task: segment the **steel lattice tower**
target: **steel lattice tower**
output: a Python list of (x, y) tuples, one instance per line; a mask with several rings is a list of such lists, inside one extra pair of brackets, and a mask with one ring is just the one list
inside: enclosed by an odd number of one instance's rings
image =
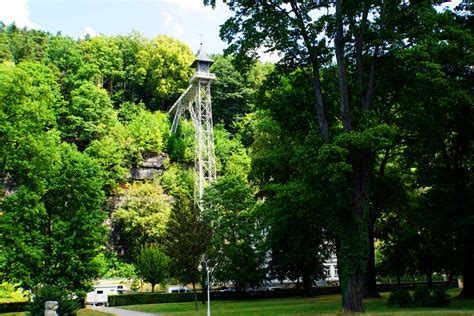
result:
[(191, 66), (195, 71), (188, 87), (171, 108), (169, 112), (175, 111), (171, 132), (176, 133), (180, 118), (184, 111), (188, 110), (195, 130), (194, 157), (194, 198), (195, 204), (201, 207), (204, 188), (207, 184), (216, 178), (216, 165), (213, 132), (211, 97), (210, 89), (212, 80), (216, 78), (214, 74), (209, 72), (210, 66), (214, 63), (201, 47), (197, 53), (196, 58)]

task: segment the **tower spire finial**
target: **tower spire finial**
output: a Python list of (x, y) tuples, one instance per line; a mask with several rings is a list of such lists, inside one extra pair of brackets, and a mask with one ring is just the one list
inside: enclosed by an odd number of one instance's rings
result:
[(203, 44), (203, 33), (198, 33), (200, 37), (200, 48), (202, 48)]

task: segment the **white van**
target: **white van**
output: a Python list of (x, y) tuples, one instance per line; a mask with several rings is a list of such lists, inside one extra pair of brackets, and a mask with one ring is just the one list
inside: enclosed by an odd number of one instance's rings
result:
[(112, 295), (123, 294), (123, 285), (98, 285), (94, 287), (94, 291), (88, 293), (86, 297), (86, 302), (85, 300), (86, 305), (107, 306), (108, 302), (108, 295)]
[(108, 304), (108, 295), (102, 290), (95, 290), (92, 292), (87, 293), (85, 304), (87, 305), (102, 306), (107, 306)]
[(192, 292), (191, 290), (185, 287), (181, 286), (169, 286), (166, 292), (169, 293), (181, 293)]

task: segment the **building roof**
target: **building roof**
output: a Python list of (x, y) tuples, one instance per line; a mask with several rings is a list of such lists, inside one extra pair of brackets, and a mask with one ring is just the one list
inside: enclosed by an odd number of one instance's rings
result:
[(214, 61), (210, 59), (206, 52), (201, 47), (198, 51), (196, 55), (196, 57), (191, 66), (193, 68), (195, 68), (198, 62), (200, 62), (209, 63), (210, 65), (214, 63)]

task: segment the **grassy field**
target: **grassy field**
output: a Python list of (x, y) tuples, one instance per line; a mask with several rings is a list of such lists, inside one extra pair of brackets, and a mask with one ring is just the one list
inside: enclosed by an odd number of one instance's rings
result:
[(82, 316), (113, 316), (113, 314), (106, 313), (98, 311), (94, 311), (90, 309), (82, 309), (78, 311), (77, 315)]
[[(213, 316), (218, 315), (237, 315), (254, 316), (287, 315), (340, 315), (340, 303), (341, 299), (340, 295), (332, 295), (313, 298), (297, 298), (279, 299), (236, 301), (211, 301), (211, 313)], [(402, 316), (407, 315), (426, 316), (430, 315), (443, 316), (474, 316), (474, 300), (453, 300), (451, 308), (394, 308), (388, 307), (386, 298), (379, 299), (368, 299), (364, 301), (367, 313), (366, 315), (376, 315), (380, 316), (391, 315)], [(169, 304), (157, 304), (126, 306), (125, 308), (133, 310), (160, 314), (177, 316), (184, 315), (206, 315), (206, 305), (198, 304), (199, 311), (194, 311), (194, 303), (173, 303)]]

